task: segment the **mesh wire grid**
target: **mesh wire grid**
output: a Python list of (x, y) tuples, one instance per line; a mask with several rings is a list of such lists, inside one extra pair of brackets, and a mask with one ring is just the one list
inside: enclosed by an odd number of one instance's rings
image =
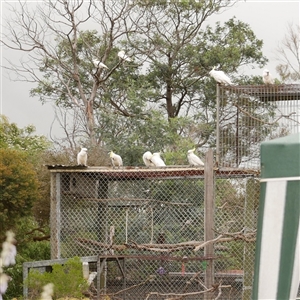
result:
[[(195, 252), (195, 246), (203, 243), (205, 239), (204, 232), (206, 218), (204, 200), (205, 188), (204, 169), (183, 167), (175, 169), (167, 167), (159, 170), (142, 168), (115, 170), (110, 168), (78, 170), (52, 170), (54, 203), (52, 210), (52, 258), (64, 258), (76, 256), (88, 256), (99, 255), (102, 260), (101, 294), (109, 295), (110, 299), (164, 299), (184, 294), (184, 299), (213, 299), (221, 292), (219, 299), (240, 299), (243, 295), (244, 272), (248, 269), (252, 272), (255, 240), (246, 241), (237, 237), (254, 231), (258, 204), (258, 182), (252, 172), (215, 171), (214, 181), (209, 184), (214, 184), (214, 238), (221, 238), (214, 243), (214, 252), (210, 255), (205, 254), (203, 246)], [(215, 290), (210, 293), (205, 293), (205, 282), (206, 271), (209, 263), (213, 264), (214, 271), (213, 278)]]
[[(51, 235), (52, 258), (78, 256), (99, 255), (102, 260), (100, 295), (107, 299), (250, 299), (254, 269), (255, 235), (259, 201), (259, 148), (262, 141), (299, 132), (300, 116), (300, 85), (274, 85), (272, 86), (217, 86), (216, 159), (219, 169), (214, 170), (213, 191), (213, 224), (211, 224), (214, 238), (213, 251), (209, 257), (202, 246), (195, 252), (195, 247), (205, 241), (204, 229), (208, 218), (204, 203), (206, 188), (203, 170), (185, 167), (177, 168), (168, 167), (158, 170), (151, 170), (143, 168), (126, 168), (119, 170), (100, 168), (84, 170), (52, 168)], [(205, 286), (208, 276), (212, 276), (211, 286)]]
[(299, 132), (300, 120), (300, 107), (299, 103), (300, 95), (300, 85), (297, 84), (285, 85), (277, 85), (217, 86), (217, 105), (218, 109), (217, 134), (217, 149), (219, 164), (220, 166), (229, 167), (260, 168), (260, 143), (266, 140)]

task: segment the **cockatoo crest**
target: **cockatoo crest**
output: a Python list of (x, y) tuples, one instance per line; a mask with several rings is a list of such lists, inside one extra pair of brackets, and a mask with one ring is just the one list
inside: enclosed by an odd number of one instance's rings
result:
[(96, 68), (97, 67), (98, 68), (102, 68), (109, 69), (105, 64), (98, 60), (94, 59), (93, 62)]
[(153, 154), (149, 151), (148, 151), (144, 153), (142, 158), (143, 158), (144, 163), (147, 167), (151, 167), (155, 166), (151, 161), (151, 159)]
[(155, 154), (154, 152), (151, 158), (151, 162), (155, 165), (154, 166), (158, 167), (162, 166), (166, 166), (166, 165), (160, 156), (160, 152), (156, 152)]
[(122, 50), (118, 52), (118, 57), (122, 60), (129, 62), (132, 60), (124, 53), (126, 52)]
[(263, 71), (263, 75), (262, 76), (264, 84), (273, 84), (275, 83), (273, 78), (268, 69), (266, 69)]
[(187, 155), (188, 161), (191, 166), (204, 166), (204, 164), (200, 158), (198, 156), (194, 154), (194, 152), (196, 149), (197, 148), (192, 148), (194, 149), (188, 150)]
[(216, 82), (222, 85), (233, 85), (230, 78), (222, 71), (219, 71), (215, 70), (215, 65), (212, 70), (209, 73), (210, 76), (214, 78)]
[(123, 163), (122, 159), (120, 155), (116, 154), (112, 151), (110, 153), (111, 164), (112, 162), (113, 167), (118, 167), (123, 166)]
[(77, 163), (78, 165), (82, 165), (86, 166), (87, 164), (87, 148), (81, 148), (81, 151), (78, 153), (77, 158)]

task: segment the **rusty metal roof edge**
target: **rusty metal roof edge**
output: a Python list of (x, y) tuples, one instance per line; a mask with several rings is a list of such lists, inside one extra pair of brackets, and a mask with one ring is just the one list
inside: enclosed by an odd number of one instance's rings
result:
[(108, 166), (94, 166), (62, 165), (45, 165), (51, 173), (52, 172), (95, 172), (112, 173), (110, 172), (116, 173), (133, 172), (131, 173), (143, 171), (152, 172), (156, 172), (184, 170), (204, 170), (204, 168), (202, 167), (191, 167), (188, 165), (169, 166), (159, 167), (154, 167), (132, 166), (127, 166), (116, 168), (115, 168)]
[[(51, 165), (46, 165), (49, 171), (53, 173), (97, 173), (110, 176), (119, 176), (127, 174), (135, 174), (138, 178), (138, 174), (149, 174), (153, 173), (157, 174), (162, 173), (171, 175), (175, 172), (177, 177), (180, 172), (184, 176), (188, 175), (192, 176), (197, 174), (198, 175), (204, 175), (204, 167), (193, 167), (186, 165), (169, 166), (161, 167), (149, 167), (151, 168), (143, 167), (127, 166), (119, 168), (116, 168), (104, 166), (81, 166)], [(260, 173), (259, 169), (233, 168), (214, 168), (214, 171), (218, 174), (252, 174), (256, 175)], [(191, 174), (187, 174), (188, 171)]]

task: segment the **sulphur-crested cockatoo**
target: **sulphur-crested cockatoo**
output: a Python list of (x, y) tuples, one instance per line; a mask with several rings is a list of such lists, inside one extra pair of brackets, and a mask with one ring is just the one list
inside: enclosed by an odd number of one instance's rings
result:
[(194, 154), (195, 148), (194, 149), (188, 150), (187, 155), (188, 161), (191, 166), (204, 166), (204, 164), (200, 158), (196, 155)]
[(123, 162), (121, 156), (116, 154), (112, 151), (110, 153), (111, 164), (112, 162), (113, 167), (118, 167), (123, 166)]
[(98, 68), (102, 68), (109, 69), (105, 64), (98, 60), (94, 59), (93, 60), (94, 66)]
[(78, 153), (77, 158), (77, 163), (78, 165), (82, 165), (86, 166), (87, 164), (87, 149), (85, 148), (81, 148), (81, 151)]
[(118, 52), (118, 57), (122, 60), (129, 62), (132, 60), (124, 53), (126, 52), (122, 50)]
[(231, 79), (222, 71), (216, 71), (214, 66), (213, 68), (209, 73), (210, 76), (214, 78), (216, 82), (222, 85), (232, 85)]
[(144, 153), (142, 159), (143, 157), (144, 164), (148, 167), (155, 166), (151, 161), (152, 153), (149, 151), (148, 151)]
[(158, 167), (161, 166), (166, 166), (164, 162), (160, 156), (160, 152), (156, 152), (155, 154), (154, 152), (151, 158), (151, 162), (155, 165), (154, 166)]
[(274, 80), (270, 73), (268, 69), (265, 69), (263, 72), (262, 79), (263, 77), (263, 82), (266, 84), (274, 84)]

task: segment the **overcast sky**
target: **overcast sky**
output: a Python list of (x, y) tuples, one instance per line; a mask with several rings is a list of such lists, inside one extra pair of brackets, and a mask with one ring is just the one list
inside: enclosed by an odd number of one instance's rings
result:
[[(223, 22), (234, 16), (243, 22), (248, 23), (258, 38), (264, 41), (263, 53), (269, 60), (267, 67), (274, 76), (277, 76), (275, 68), (278, 63), (275, 59), (276, 57), (276, 49), (283, 39), (287, 31), (288, 23), (299, 24), (299, 0), (282, 1), (260, 0), (251, 1), (249, 0), (240, 2), (220, 15), (213, 16), (209, 19), (209, 23), (217, 21)], [(9, 80), (3, 69), (1, 69), (0, 96), (0, 113), (6, 115), (10, 121), (17, 123), (20, 128), (30, 124), (35, 125), (37, 134), (42, 134), (48, 137), (50, 136), (50, 128), (54, 118), (54, 110), (51, 104), (46, 104), (42, 105), (37, 98), (33, 98), (29, 96), (29, 90), (33, 87), (29, 84), (24, 82), (14, 82)], [(4, 51), (0, 48), (1, 54), (1, 67), (6, 58), (13, 59), (19, 59), (19, 54), (11, 51)], [(263, 70), (249, 68), (243, 71), (248, 74), (261, 75)], [(1, 1), (1, 19), (7, 12), (7, 5)], [(58, 136), (62, 135), (62, 131), (59, 129), (58, 124), (54, 124), (54, 135)]]

